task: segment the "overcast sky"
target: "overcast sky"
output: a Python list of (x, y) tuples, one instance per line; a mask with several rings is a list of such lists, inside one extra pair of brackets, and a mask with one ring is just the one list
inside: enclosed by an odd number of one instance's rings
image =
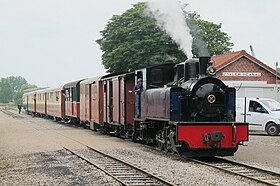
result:
[[(99, 32), (104, 28), (108, 20), (114, 15), (122, 14), (126, 10), (133, 6), (131, 5), (141, 0), (24, 0), (0, 0), (0, 77), (15, 76), (22, 76), (26, 78), (29, 83), (41, 86), (47, 86), (56, 87), (70, 81), (104, 74), (105, 70), (101, 64), (101, 52), (95, 40), (101, 37)], [(279, 20), (280, 16), (280, 1), (276, 0), (210, 0), (187, 0), (189, 5), (188, 10), (195, 11), (199, 13), (203, 19), (217, 23), (222, 23), (222, 30), (231, 36), (235, 51), (244, 49), (249, 53), (249, 45), (253, 45), (257, 58), (274, 68), (275, 68), (275, 62), (280, 60), (279, 54), (280, 30)]]

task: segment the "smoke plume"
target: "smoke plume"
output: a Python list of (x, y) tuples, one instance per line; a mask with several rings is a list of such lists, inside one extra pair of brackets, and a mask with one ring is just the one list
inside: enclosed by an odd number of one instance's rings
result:
[(148, 0), (148, 7), (150, 11), (151, 15), (151, 16), (155, 18), (159, 27), (169, 35), (177, 44), (180, 48), (186, 55), (189, 59), (193, 57), (192, 50), (192, 43), (193, 39), (190, 33), (190, 29), (186, 23), (182, 5), (177, 1), (179, 0)]

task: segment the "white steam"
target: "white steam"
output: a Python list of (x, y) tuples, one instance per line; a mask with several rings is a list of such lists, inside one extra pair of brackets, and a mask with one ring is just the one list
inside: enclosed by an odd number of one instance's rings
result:
[(193, 39), (190, 33), (190, 29), (186, 23), (182, 5), (180, 3), (178, 0), (148, 0), (148, 7), (150, 10), (152, 16), (156, 19), (158, 26), (170, 36), (177, 44), (184, 53), (185, 53), (188, 58), (192, 58), (193, 57), (192, 50), (192, 43)]

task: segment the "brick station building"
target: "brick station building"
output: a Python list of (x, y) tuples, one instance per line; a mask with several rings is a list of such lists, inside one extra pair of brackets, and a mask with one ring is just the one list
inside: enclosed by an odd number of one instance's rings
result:
[(221, 55), (213, 56), (212, 59), (214, 65), (217, 69), (216, 77), (224, 81), (227, 85), (234, 86), (237, 91), (237, 97), (261, 97), (277, 99), (280, 102), (280, 98), (279, 91), (276, 79), (280, 79), (279, 77), (280, 73), (278, 73), (276, 78), (276, 70), (265, 64), (242, 49), (241, 51)]

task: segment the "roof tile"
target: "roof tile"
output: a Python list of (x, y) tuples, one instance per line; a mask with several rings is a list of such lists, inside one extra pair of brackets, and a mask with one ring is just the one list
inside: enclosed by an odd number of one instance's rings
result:
[[(242, 51), (238, 51), (225, 54), (214, 56), (211, 59), (213, 63), (213, 64), (217, 69), (218, 71), (222, 69), (228, 65), (229, 64), (237, 60), (241, 57), (245, 57), (247, 58), (261, 67), (269, 71), (274, 74), (276, 73), (276, 70), (267, 65), (256, 58), (249, 54), (244, 50), (240, 50)], [(278, 73), (277, 72), (278, 76), (280, 75), (279, 71)]]

